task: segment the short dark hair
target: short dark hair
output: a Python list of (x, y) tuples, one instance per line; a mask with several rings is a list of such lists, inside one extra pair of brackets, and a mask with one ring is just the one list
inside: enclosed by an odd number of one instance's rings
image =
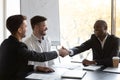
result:
[(43, 16), (37, 16), (39, 15), (32, 17), (30, 21), (31, 23), (32, 29), (34, 29), (35, 25), (39, 23), (47, 20), (47, 18)]
[(107, 29), (107, 23), (103, 20), (97, 20), (94, 25), (94, 27), (98, 24), (102, 25), (106, 28), (104, 29)]
[(20, 15), (13, 15), (9, 17), (8, 18), (6, 22), (6, 26), (7, 28), (11, 33), (12, 34), (16, 34), (17, 31), (19, 27), (20, 27), (24, 20), (26, 20), (26, 16)]

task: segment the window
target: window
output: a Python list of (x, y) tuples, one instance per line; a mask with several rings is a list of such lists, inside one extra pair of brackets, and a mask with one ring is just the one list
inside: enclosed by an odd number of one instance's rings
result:
[[(96, 20), (101, 19), (105, 20), (107, 22), (108, 26), (108, 32), (111, 33), (111, 0), (59, 0), (60, 23), (61, 40), (61, 44), (66, 47), (69, 48), (71, 48), (75, 46), (79, 45), (86, 40), (90, 38), (90, 37), (93, 32), (93, 26)], [(88, 55), (83, 53), (91, 53), (91, 49), (90, 51), (84, 52), (78, 56), (74, 56), (73, 59), (73, 60), (80, 59), (80, 57), (84, 57), (84, 58)], [(89, 55), (88, 59), (92, 59), (91, 55)]]
[[(6, 18), (6, 20), (9, 16), (17, 14), (20, 14), (20, 0), (6, 0), (6, 16), (5, 16)], [(7, 34), (5, 35), (7, 38), (10, 34), (8, 30), (7, 29), (5, 33)]]
[(3, 31), (4, 30), (3, 27), (4, 22), (3, 17), (4, 13), (3, 8), (3, 2), (4, 4), (3, 0), (0, 0), (0, 14), (1, 18), (0, 19), (0, 44), (3, 40), (3, 34), (4, 36)]
[(120, 36), (120, 14), (119, 16), (120, 12), (120, 7), (119, 2), (120, 4), (120, 0), (116, 0), (116, 34), (119, 38)]
[(5, 23), (6, 23), (6, 21), (7, 17), (8, 17), (15, 14), (19, 14), (20, 12), (20, 0), (0, 0), (0, 17), (1, 15), (0, 22), (0, 33), (1, 31), (0, 38), (0, 43), (6, 38), (11, 34), (7, 31)]

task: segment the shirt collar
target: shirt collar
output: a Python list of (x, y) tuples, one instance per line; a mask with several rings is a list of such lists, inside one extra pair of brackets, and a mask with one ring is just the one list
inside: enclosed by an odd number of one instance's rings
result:
[(102, 42), (98, 37), (99, 42), (100, 41), (102, 48), (103, 48), (106, 40), (108, 36), (108, 33), (105, 38), (104, 38)]
[[(106, 40), (108, 36), (108, 32), (103, 40), (103, 41), (107, 41)], [(100, 42), (102, 42), (98, 37), (97, 37)]]
[(34, 34), (31, 35), (35, 40), (40, 41), (44, 40), (44, 37), (42, 37), (42, 39), (37, 38)]

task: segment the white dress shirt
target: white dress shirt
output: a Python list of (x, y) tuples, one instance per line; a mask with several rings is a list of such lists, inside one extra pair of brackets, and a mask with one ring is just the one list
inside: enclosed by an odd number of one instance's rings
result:
[[(25, 40), (25, 42), (29, 49), (32, 50), (39, 52), (46, 52), (50, 51), (51, 47), (51, 43), (49, 39), (47, 37), (43, 37), (40, 41), (33, 33), (30, 37)], [(45, 67), (49, 67), (53, 65), (54, 64), (53, 60), (51, 60), (49, 61), (42, 62), (30, 61), (29, 60), (28, 65), (32, 65)]]
[(98, 37), (99, 42), (100, 40), (101, 46), (103, 48), (105, 43), (108, 36), (107, 34), (106, 36), (103, 40), (102, 42)]

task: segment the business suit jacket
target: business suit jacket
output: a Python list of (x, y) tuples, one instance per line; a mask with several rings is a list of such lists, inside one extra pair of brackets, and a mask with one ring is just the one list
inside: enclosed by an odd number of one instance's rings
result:
[(10, 37), (2, 42), (0, 50), (0, 80), (23, 80), (29, 70), (30, 70), (28, 64), (28, 60), (39, 61), (41, 62), (50, 60), (56, 58), (58, 56), (56, 52), (56, 51), (47, 52), (43, 52), (43, 54), (41, 54), (38, 52), (33, 51), (29, 50), (28, 50), (27, 46), (23, 43), (18, 41), (15, 37), (11, 36)]
[(74, 55), (75, 55), (82, 52), (87, 50), (91, 48), (93, 53), (93, 61), (94, 59), (97, 63), (99, 65), (112, 66), (112, 58), (113, 56), (117, 56), (119, 52), (119, 38), (118, 38), (113, 35), (108, 35), (107, 39), (106, 40), (103, 49), (100, 42), (97, 37), (93, 34), (92, 36), (91, 34), (91, 38), (79, 46), (76, 47), (72, 49), (74, 53)]

